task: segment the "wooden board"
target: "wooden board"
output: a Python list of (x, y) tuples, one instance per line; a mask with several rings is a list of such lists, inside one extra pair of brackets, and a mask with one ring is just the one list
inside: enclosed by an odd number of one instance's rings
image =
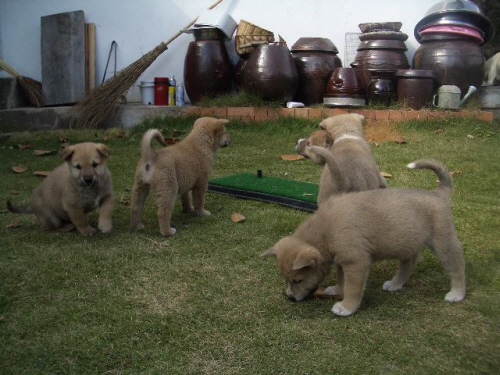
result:
[(96, 28), (94, 23), (86, 23), (85, 26), (85, 30), (86, 52), (85, 56), (86, 66), (86, 93), (95, 88), (95, 32)]
[(85, 51), (85, 27), (83, 11), (75, 11), (41, 17), (41, 42), (42, 84), (44, 100), (44, 105), (49, 106), (73, 104), (84, 98), (86, 92)]

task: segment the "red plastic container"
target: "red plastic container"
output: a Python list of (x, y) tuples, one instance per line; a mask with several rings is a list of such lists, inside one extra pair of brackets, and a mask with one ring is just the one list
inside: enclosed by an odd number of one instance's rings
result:
[(167, 77), (155, 77), (154, 80), (154, 104), (157, 105), (168, 105), (168, 98), (169, 78)]

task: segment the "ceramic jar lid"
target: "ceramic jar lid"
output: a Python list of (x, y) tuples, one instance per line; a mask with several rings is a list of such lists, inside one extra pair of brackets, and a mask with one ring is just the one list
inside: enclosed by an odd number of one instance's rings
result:
[(294, 44), (291, 49), (291, 52), (302, 51), (320, 51), (327, 52), (338, 53), (338, 50), (334, 43), (330, 39), (326, 38), (314, 37), (300, 37)]

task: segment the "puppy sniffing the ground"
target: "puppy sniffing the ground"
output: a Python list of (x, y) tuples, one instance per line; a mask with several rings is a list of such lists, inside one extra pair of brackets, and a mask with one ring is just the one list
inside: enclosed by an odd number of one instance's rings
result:
[(161, 235), (170, 236), (175, 234), (177, 230), (170, 226), (171, 218), (177, 195), (180, 195), (183, 211), (188, 212), (194, 211), (198, 216), (209, 216), (210, 212), (205, 209), (205, 195), (208, 189), (208, 184), (215, 158), (216, 151), (221, 147), (227, 147), (231, 141), (225, 129), (225, 125), (229, 120), (203, 117), (196, 120), (191, 131), (184, 140), (176, 144), (156, 150), (152, 146), (153, 138), (165, 145), (165, 140), (158, 129), (150, 129), (144, 134), (141, 144), (141, 156), (136, 169), (131, 201), (131, 213), (130, 226), (132, 231), (144, 229), (141, 218), (146, 199), (151, 189), (156, 199), (158, 220)]
[(112, 214), (113, 206), (112, 183), (111, 175), (107, 168), (106, 163), (109, 156), (109, 149), (103, 144), (87, 142), (69, 146), (61, 151), (61, 155), (65, 162), (51, 172), (45, 179), (34, 191), (30, 204), (26, 206), (18, 207), (7, 202), (8, 210), (15, 213), (35, 214), (43, 229), (48, 230), (70, 231), (75, 227), (83, 235), (92, 235), (96, 230), (89, 225), (87, 214), (92, 211), (99, 209), (98, 227), (104, 234), (112, 231)]
[(330, 196), (342, 193), (376, 189), (387, 187), (386, 181), (381, 175), (369, 147), (363, 136), (363, 126), (364, 116), (357, 114), (345, 114), (326, 118), (320, 123), (321, 131), (314, 132), (307, 140), (298, 140), (296, 148), (299, 153), (318, 164), (325, 164), (319, 181), (318, 205), (327, 200)]
[(395, 291), (401, 289), (408, 280), (416, 265), (419, 253), (426, 247), (430, 247), (451, 277), (451, 289), (444, 298), (449, 302), (458, 302), (465, 298), (465, 268), (461, 244), (456, 233), (450, 208), (450, 199), (452, 187), (450, 175), (443, 165), (433, 160), (423, 159), (407, 165), (413, 169), (430, 169), (438, 175), (440, 183), (438, 188), (432, 191), (392, 188), (365, 191), (333, 196), (327, 201), (291, 235), (282, 239), (265, 252), (261, 256), (276, 256), (280, 272), (286, 280), (288, 298), (294, 301), (300, 301), (313, 294), (328, 275), (333, 264), (337, 265), (337, 285), (326, 288), (326, 294), (343, 296), (343, 300), (333, 305), (332, 312), (340, 316), (349, 316), (357, 310), (361, 302), (371, 263), (382, 259), (399, 259), (399, 267), (394, 277), (382, 285), (385, 291)]

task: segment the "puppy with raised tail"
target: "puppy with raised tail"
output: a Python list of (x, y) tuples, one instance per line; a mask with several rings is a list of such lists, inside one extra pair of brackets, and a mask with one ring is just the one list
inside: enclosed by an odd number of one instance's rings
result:
[(52, 171), (34, 191), (29, 205), (23, 206), (15, 206), (7, 201), (7, 209), (14, 213), (35, 214), (43, 229), (48, 230), (70, 231), (75, 228), (83, 235), (91, 235), (95, 233), (95, 229), (90, 226), (87, 215), (90, 211), (99, 210), (98, 228), (104, 233), (112, 232), (112, 216), (113, 206), (112, 183), (111, 175), (106, 165), (110, 150), (103, 144), (87, 142), (69, 146), (61, 151), (61, 155), (65, 162)]
[(176, 229), (171, 227), (171, 217), (177, 195), (180, 195), (183, 211), (188, 212), (194, 211), (198, 216), (209, 216), (211, 213), (205, 209), (205, 195), (208, 189), (208, 184), (215, 159), (216, 152), (219, 148), (228, 146), (231, 141), (225, 129), (228, 120), (208, 117), (203, 117), (196, 120), (192, 129), (185, 139), (176, 144), (156, 150), (152, 146), (152, 141), (155, 139), (165, 147), (166, 143), (160, 131), (156, 129), (150, 129), (144, 134), (141, 144), (141, 157), (136, 168), (132, 193), (131, 206), (130, 228), (134, 231), (144, 229), (141, 219), (145, 201), (151, 189), (156, 199), (157, 212), (161, 236), (170, 236), (176, 234)]
[(450, 208), (452, 186), (450, 174), (441, 163), (428, 159), (423, 159), (407, 165), (413, 169), (430, 169), (438, 175), (440, 183), (438, 188), (432, 191), (396, 188), (378, 189), (333, 196), (321, 205), (316, 213), (300, 225), (293, 234), (280, 240), (261, 256), (277, 256), (279, 270), (286, 281), (288, 299), (295, 301), (300, 301), (313, 294), (328, 275), (333, 264), (337, 265), (337, 284), (326, 289), (325, 294), (343, 296), (342, 301), (333, 304), (332, 313), (341, 316), (347, 316), (355, 313), (361, 302), (371, 263), (383, 259), (399, 259), (399, 267), (394, 277), (382, 285), (385, 291), (395, 291), (401, 289), (408, 280), (417, 263), (419, 252), (429, 246), (441, 262), (451, 278), (451, 289), (444, 298), (449, 302), (458, 302), (465, 298), (465, 268), (461, 244), (456, 233)]
[(314, 132), (308, 139), (298, 141), (296, 147), (297, 152), (316, 163), (324, 166), (319, 182), (318, 205), (327, 200), (330, 196), (342, 193), (376, 189), (387, 187), (386, 181), (381, 175), (370, 149), (363, 136), (363, 126), (364, 116), (357, 114), (345, 114), (326, 118), (320, 124), (322, 130)]

